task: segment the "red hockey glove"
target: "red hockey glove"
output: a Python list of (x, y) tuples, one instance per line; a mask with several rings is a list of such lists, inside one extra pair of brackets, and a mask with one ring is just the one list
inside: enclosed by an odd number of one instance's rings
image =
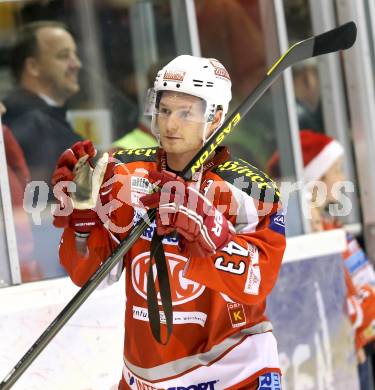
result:
[(67, 216), (56, 215), (56, 212), (54, 215), (53, 225), (58, 228), (62, 228), (71, 227), (75, 231), (84, 235), (88, 235), (95, 227), (99, 227), (103, 225), (100, 219), (95, 211), (90, 209), (84, 210), (73, 209), (73, 211)]
[(87, 156), (87, 159), (90, 159), (98, 153), (90, 140), (86, 140), (84, 141), (80, 141), (76, 143), (70, 148), (64, 151), (58, 159), (56, 168), (53, 174), (51, 181), (52, 185), (54, 185), (61, 181), (73, 181), (75, 175), (73, 172), (80, 158)]
[(181, 178), (170, 172), (164, 171), (160, 172), (152, 171), (149, 176), (150, 180), (160, 187), (161, 191), (151, 194), (143, 196), (140, 200), (144, 206), (151, 208), (158, 208), (157, 217), (157, 231), (159, 235), (169, 234), (175, 230), (180, 234), (180, 243), (182, 247), (188, 249), (193, 256), (204, 257), (211, 255), (224, 246), (230, 241), (235, 231), (231, 224), (212, 204), (206, 197), (199, 193), (196, 189), (189, 185)]
[[(54, 225), (59, 228), (71, 227), (77, 232), (85, 234), (89, 234), (93, 228), (101, 226), (102, 223), (96, 212), (91, 209), (95, 207), (100, 187), (103, 181), (108, 180), (113, 173), (114, 163), (108, 163), (108, 155), (103, 156), (98, 162), (94, 170), (92, 159), (98, 153), (90, 140), (76, 142), (71, 148), (63, 152), (57, 162), (57, 166), (53, 174), (51, 182), (53, 186), (62, 181), (74, 181), (76, 184), (76, 192), (68, 194), (68, 190), (64, 189), (57, 200), (60, 202), (60, 210), (55, 210), (54, 215)], [(105, 189), (106, 197), (111, 190)], [(63, 210), (71, 211), (68, 216)], [(101, 196), (101, 200), (106, 202), (110, 199), (104, 199)]]

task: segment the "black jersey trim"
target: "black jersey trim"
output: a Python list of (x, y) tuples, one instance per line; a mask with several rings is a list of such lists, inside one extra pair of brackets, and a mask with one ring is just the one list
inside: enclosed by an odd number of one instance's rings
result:
[(127, 163), (139, 161), (151, 162), (155, 162), (157, 158), (158, 147), (152, 147), (150, 148), (144, 148), (122, 149), (119, 150), (114, 153), (113, 157), (123, 163)]

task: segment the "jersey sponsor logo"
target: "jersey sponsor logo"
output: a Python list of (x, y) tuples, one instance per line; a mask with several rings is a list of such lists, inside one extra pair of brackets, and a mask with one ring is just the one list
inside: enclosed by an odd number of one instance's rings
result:
[(164, 386), (163, 388), (155, 386), (133, 376), (129, 378), (129, 385), (133, 388), (139, 390), (217, 390), (217, 387), (215, 385), (219, 380), (214, 380), (200, 383), (196, 384), (191, 384), (186, 386), (182, 386), (178, 385), (166, 388)]
[(275, 224), (282, 227), (285, 227), (285, 216), (283, 215), (277, 215), (274, 219)]
[(114, 157), (124, 155), (124, 154), (127, 155), (144, 156), (149, 157), (157, 153), (157, 148), (134, 148), (130, 149), (124, 149), (117, 151), (114, 155)]
[(244, 308), (242, 304), (236, 303), (231, 303), (227, 302), (227, 307), (232, 326), (234, 328), (242, 326), (246, 324), (246, 317)]
[[(199, 325), (204, 327), (207, 319), (207, 314), (200, 312), (196, 311), (192, 312), (173, 311), (173, 325), (191, 323)], [(133, 318), (137, 320), (144, 321), (149, 321), (148, 310), (144, 308), (137, 306), (133, 306), (132, 313), (133, 311)], [(160, 319), (161, 323), (166, 323), (165, 313), (159, 310)]]
[(259, 290), (261, 279), (261, 275), (259, 265), (253, 265), (249, 267), (249, 268), (247, 277), (244, 290), (245, 293), (251, 295), (257, 295), (259, 294)]
[(164, 74), (163, 80), (167, 80), (171, 81), (182, 82), (184, 79), (186, 72), (184, 71), (180, 71), (176, 70), (172, 71), (166, 70)]
[(277, 233), (284, 235), (285, 235), (285, 216), (282, 211), (274, 213), (270, 217), (270, 221), (269, 228)]
[(258, 378), (259, 382), (258, 390), (281, 390), (281, 378), (279, 373), (269, 373), (262, 375)]
[(181, 386), (174, 387), (170, 387), (166, 390), (214, 390), (216, 389), (215, 384), (219, 381), (215, 380), (214, 381), (204, 382), (195, 385)]
[(131, 176), (131, 200), (132, 204), (137, 205), (140, 203), (140, 198), (146, 194), (149, 194), (151, 189), (151, 185), (148, 179), (144, 177)]
[(259, 190), (263, 190), (266, 189), (274, 191), (277, 198), (280, 197), (280, 193), (275, 183), (266, 175), (260, 171), (256, 168), (245, 162), (237, 161), (227, 161), (217, 167), (217, 171), (228, 171), (237, 173), (239, 176), (241, 175), (249, 178), (252, 182), (256, 184)]
[(149, 193), (150, 185), (150, 183), (148, 179), (144, 177), (140, 177), (135, 176), (131, 177), (131, 189), (135, 191), (141, 192), (145, 194)]
[(250, 243), (248, 251), (250, 256), (251, 261), (250, 265), (248, 269), (248, 273), (245, 284), (244, 292), (251, 295), (258, 295), (261, 281), (261, 275), (259, 265), (259, 255), (258, 248)]
[[(171, 286), (172, 305), (179, 305), (194, 300), (203, 293), (206, 287), (183, 277), (184, 270), (187, 260), (185, 257), (172, 253), (167, 252), (165, 253)], [(150, 258), (150, 252), (144, 252), (134, 258), (131, 264), (131, 273), (133, 286), (136, 292), (146, 300), (147, 298), (147, 280)], [(159, 306), (161, 302), (158, 283), (156, 278), (157, 274), (156, 267), (154, 263), (154, 274)]]

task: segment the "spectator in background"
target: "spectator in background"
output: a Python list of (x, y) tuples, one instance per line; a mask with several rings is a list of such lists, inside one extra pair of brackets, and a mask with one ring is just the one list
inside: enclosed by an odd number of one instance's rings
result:
[(32, 22), (24, 26), (19, 33), (11, 53), (11, 69), (18, 87), (8, 95), (4, 100), (7, 111), (3, 119), (4, 123), (9, 125), (22, 149), (31, 174), (31, 179), (44, 181), (49, 184), (57, 157), (68, 147), (81, 139), (66, 120), (66, 111), (64, 107), (67, 100), (79, 91), (78, 76), (81, 64), (77, 54), (75, 41), (64, 25), (55, 21)]
[(324, 127), (320, 95), (320, 83), (316, 60), (314, 58), (293, 66), (293, 73), (294, 89), (295, 93), (299, 126), (300, 129), (311, 129), (322, 133)]
[[(34, 248), (31, 228), (29, 219), (23, 208), (23, 199), (25, 187), (30, 178), (30, 174), (21, 149), (9, 128), (2, 126), (4, 145), (7, 163), (7, 169), (12, 205), (18, 252), (21, 272), (21, 278), (23, 282), (33, 281), (42, 279), (43, 275), (40, 266), (34, 258), (33, 250)], [(6, 110), (4, 106), (0, 102), (0, 116), (4, 114)]]
[[(304, 181), (308, 189), (309, 202), (311, 214), (311, 231), (316, 232), (343, 227), (340, 221), (334, 216), (327, 212), (329, 204), (340, 202), (337, 198), (340, 194), (334, 192), (334, 186), (345, 180), (343, 169), (344, 150), (340, 143), (326, 135), (309, 130), (300, 130), (300, 138), (304, 167)], [(355, 334), (355, 345), (357, 353), (359, 375), (361, 390), (373, 389), (370, 385), (372, 379), (370, 359), (366, 358), (365, 349), (373, 353), (373, 344), (375, 340), (375, 273), (372, 265), (355, 238), (347, 233), (347, 246), (342, 255), (347, 293), (348, 312)], [(279, 163), (279, 156), (277, 151), (271, 159), (268, 165), (270, 175), (274, 178), (280, 178)], [(318, 181), (325, 186), (326, 192), (325, 197), (314, 184)]]

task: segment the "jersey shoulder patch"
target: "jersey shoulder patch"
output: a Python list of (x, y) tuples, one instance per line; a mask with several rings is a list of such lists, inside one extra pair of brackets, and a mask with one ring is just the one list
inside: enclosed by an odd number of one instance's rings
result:
[(124, 149), (119, 150), (114, 153), (113, 157), (123, 163), (137, 162), (138, 161), (152, 162), (156, 161), (158, 147), (151, 147), (149, 148)]
[(280, 197), (280, 193), (274, 181), (266, 174), (245, 160), (238, 158), (234, 158), (221, 164), (214, 169), (213, 172), (230, 184), (251, 196), (253, 198), (265, 202), (271, 202), (275, 203), (279, 201)]

